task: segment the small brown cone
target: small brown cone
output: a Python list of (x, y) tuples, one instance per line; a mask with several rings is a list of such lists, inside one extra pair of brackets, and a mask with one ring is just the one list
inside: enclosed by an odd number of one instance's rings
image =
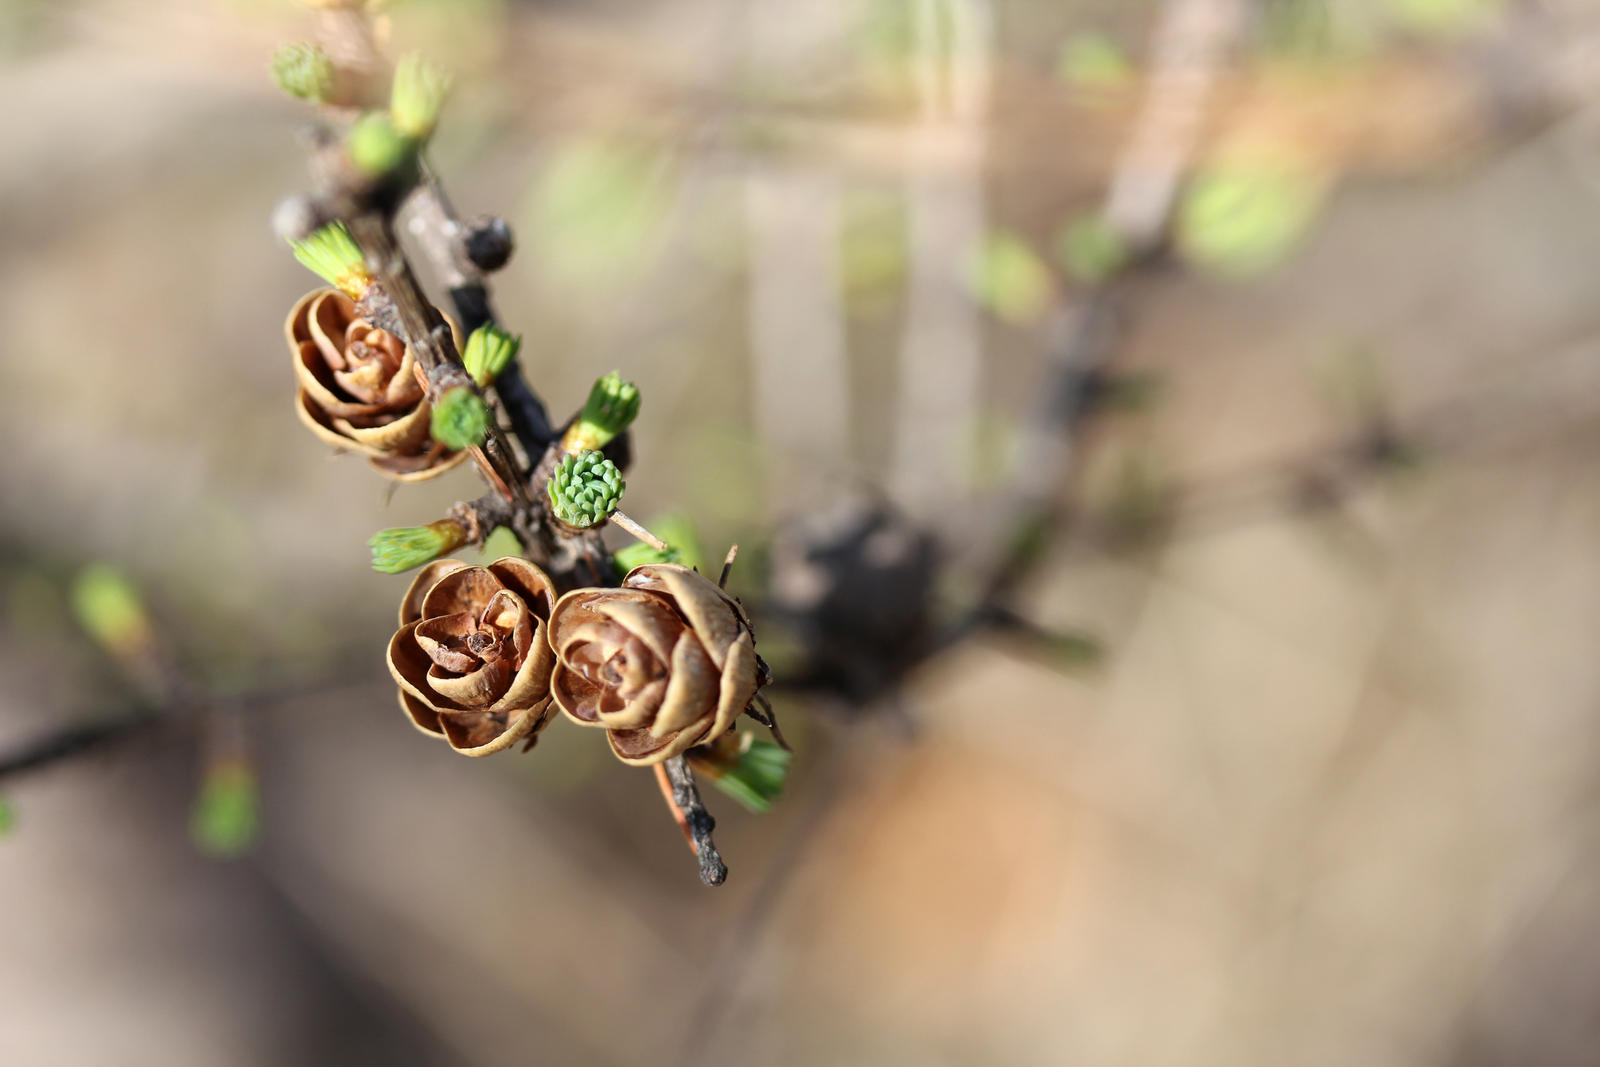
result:
[(613, 752), (625, 763), (642, 766), (659, 763), (724, 734), (755, 697), (762, 678), (750, 623), (739, 603), (693, 570), (674, 564), (650, 564), (633, 569), (618, 588), (577, 589), (560, 598), (551, 616), (550, 637), (557, 658), (551, 686), (553, 701), (575, 723), (607, 729)]
[(285, 334), (298, 380), (297, 415), (316, 436), (340, 448), (361, 452), (385, 476), (402, 481), (422, 481), (460, 465), (469, 453), (449, 450), (429, 437), (430, 409), (412, 351), (393, 335), (359, 318), (353, 300), (334, 288), (314, 290), (297, 302), (285, 321)]

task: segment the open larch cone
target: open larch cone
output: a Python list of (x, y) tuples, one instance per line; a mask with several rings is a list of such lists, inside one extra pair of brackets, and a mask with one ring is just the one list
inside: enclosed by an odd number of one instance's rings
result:
[(607, 729), (613, 751), (625, 764), (654, 765), (722, 735), (749, 706), (764, 678), (749, 620), (739, 603), (697, 572), (676, 564), (649, 564), (632, 569), (619, 588), (587, 588), (571, 591), (559, 599), (551, 616), (550, 639), (557, 658), (551, 686), (554, 703), (575, 723)]
[(337, 289), (327, 288), (311, 292), (296, 303), (285, 322), (285, 332), (298, 380), (297, 413), (306, 426), (320, 438), (339, 447), (364, 453), (378, 471), (401, 482), (429, 479), (460, 464), (469, 453), (451, 450), (431, 439), (429, 431), (431, 411), (411, 350), (393, 335), (361, 319), (351, 298)]
[(529, 748), (552, 715), (549, 696), (553, 660), (547, 629), (556, 597), (552, 583), (543, 571), (523, 558), (507, 557), (479, 567), (455, 560), (435, 560), (421, 570), (404, 597), (399, 614), (400, 627), (388, 646), (388, 666), (400, 690), (400, 704), (419, 730), (447, 741), (456, 751), (473, 756), (486, 755), (525, 739)]

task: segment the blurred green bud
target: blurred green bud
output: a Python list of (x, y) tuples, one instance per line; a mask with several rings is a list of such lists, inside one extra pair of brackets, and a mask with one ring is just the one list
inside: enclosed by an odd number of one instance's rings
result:
[(974, 299), (998, 318), (1015, 325), (1024, 325), (1038, 320), (1049, 308), (1055, 296), (1055, 282), (1049, 268), (1020, 235), (1006, 231), (995, 231), (987, 236), (967, 264), (967, 281)]
[(445, 391), (434, 404), (431, 419), (432, 438), (455, 451), (482, 444), (489, 426), (489, 412), (483, 399), (469, 387), (458, 386)]
[(480, 549), (480, 562), (486, 562), (510, 556), (520, 556), (524, 554), (524, 546), (513, 531), (507, 527), (501, 526), (493, 529), (485, 538)]
[(418, 52), (403, 56), (396, 67), (391, 94), (390, 115), (398, 131), (419, 145), (426, 142), (433, 133), (444, 101), (450, 87), (450, 77), (440, 69), (426, 62)]
[(511, 335), (490, 322), (475, 330), (468, 338), (462, 354), (463, 363), (468, 373), (480, 387), (488, 386), (516, 356), (521, 344), (521, 335)]
[(1065, 40), (1057, 57), (1056, 72), (1059, 78), (1076, 89), (1085, 90), (1110, 90), (1127, 88), (1134, 80), (1135, 69), (1121, 46), (1111, 37), (1097, 33), (1081, 33)]
[(704, 564), (704, 553), (694, 524), (686, 515), (679, 513), (652, 516), (649, 528), (669, 544), (679, 556), (682, 564), (693, 569), (702, 569)]
[(110, 565), (97, 562), (83, 569), (73, 584), (71, 600), (78, 622), (102, 648), (121, 660), (138, 660), (155, 645), (154, 631), (137, 589), (123, 573)]
[(1283, 262), (1309, 233), (1320, 212), (1331, 184), (1328, 176), (1304, 160), (1289, 158), (1224, 160), (1200, 169), (1188, 182), (1175, 214), (1174, 233), (1178, 252), (1200, 269), (1231, 279), (1244, 279), (1259, 275)]
[(249, 764), (239, 759), (219, 760), (208, 768), (191, 815), (191, 837), (201, 851), (216, 858), (234, 858), (247, 852), (254, 845), (259, 829), (259, 798), (255, 774)]
[(595, 449), (565, 455), (546, 486), (553, 513), (564, 523), (581, 528), (593, 527), (604, 521), (616, 510), (625, 489), (625, 483), (617, 466)]
[(716, 744), (692, 751), (691, 760), (695, 771), (702, 774), (724, 792), (755, 813), (767, 813), (784, 790), (793, 754), (772, 741), (756, 738), (751, 734), (735, 735), (729, 734), (724, 737), (737, 737), (736, 746)]
[(284, 44), (275, 51), (271, 63), (271, 74), (277, 86), (294, 97), (319, 103), (327, 99), (332, 90), (334, 71), (329, 55), (318, 45), (305, 42)]
[(625, 430), (637, 416), (640, 404), (640, 394), (636, 386), (613, 371), (596, 381), (582, 411), (565, 435), (563, 444), (568, 453), (602, 448)]
[(400, 130), (386, 112), (372, 111), (364, 114), (353, 123), (346, 136), (346, 149), (353, 166), (371, 177), (381, 177), (399, 169), (414, 157), (415, 143)]
[(1074, 220), (1059, 231), (1057, 238), (1057, 254), (1059, 260), (1073, 278), (1085, 284), (1094, 284), (1107, 280), (1123, 269), (1129, 261), (1128, 250), (1120, 235), (1099, 215), (1087, 215)]
[(299, 262), (330, 284), (343, 291), (353, 299), (359, 300), (371, 283), (371, 276), (366, 268), (363, 254), (352, 238), (343, 222), (336, 221), (320, 228), (304, 239), (290, 242), (294, 255)]
[(466, 542), (466, 532), (461, 524), (451, 519), (444, 519), (424, 526), (386, 529), (375, 534), (368, 542), (372, 557), (372, 567), (375, 571), (394, 574), (414, 568), (455, 550)]
[(672, 545), (664, 552), (642, 542), (634, 542), (613, 553), (613, 562), (617, 570), (619, 577), (624, 576), (635, 567), (659, 563), (684, 563), (684, 554)]
[(0, 837), (6, 836), (16, 827), (16, 814), (14, 808), (4, 798), (0, 798)]

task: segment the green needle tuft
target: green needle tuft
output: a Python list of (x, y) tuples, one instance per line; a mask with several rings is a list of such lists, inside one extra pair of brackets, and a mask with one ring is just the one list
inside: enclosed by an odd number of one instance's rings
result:
[(638, 388), (614, 371), (595, 381), (583, 410), (566, 434), (564, 444), (568, 452), (602, 448), (627, 428), (637, 416), (641, 400)]
[(463, 363), (468, 373), (480, 387), (487, 387), (515, 357), (520, 347), (521, 335), (512, 335), (491, 323), (480, 327), (469, 336), (462, 354)]
[(303, 240), (290, 242), (295, 257), (303, 265), (354, 299), (359, 299), (370, 285), (371, 277), (365, 266), (363, 254), (352, 238), (343, 222), (336, 221), (319, 229)]
[(346, 136), (346, 149), (352, 163), (357, 169), (374, 178), (390, 174), (414, 159), (416, 143), (398, 128), (387, 112), (372, 111), (364, 114), (353, 123)]
[(697, 764), (697, 768), (707, 771), (707, 777), (719, 788), (753, 812), (764, 813), (770, 810), (773, 803), (783, 792), (792, 758), (791, 753), (772, 741), (753, 738), (734, 766), (722, 770)]
[(580, 528), (590, 528), (603, 522), (616, 510), (626, 486), (616, 465), (594, 449), (566, 455), (547, 483), (547, 491), (553, 512), (563, 523)]
[(282, 45), (274, 54), (271, 63), (271, 72), (274, 82), (287, 93), (297, 98), (321, 104), (331, 94), (334, 72), (330, 57), (318, 44), (299, 42)]
[(435, 129), (441, 109), (450, 87), (450, 77), (440, 69), (426, 62), (419, 53), (411, 53), (402, 58), (397, 65), (392, 86), (390, 112), (395, 128), (418, 145), (427, 141)]
[(489, 415), (486, 404), (478, 394), (466, 386), (458, 386), (445, 391), (434, 404), (431, 420), (431, 432), (433, 439), (454, 450), (460, 450), (481, 444), (489, 428)]
[(386, 529), (375, 534), (368, 542), (372, 557), (372, 569), (384, 573), (399, 573), (417, 567), (452, 551), (464, 544), (466, 539), (465, 531), (460, 523), (446, 518), (424, 526)]

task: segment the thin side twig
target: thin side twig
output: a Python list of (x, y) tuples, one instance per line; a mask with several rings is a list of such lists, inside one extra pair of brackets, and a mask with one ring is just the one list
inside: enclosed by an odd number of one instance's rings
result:
[(34, 737), (0, 756), (0, 780), (7, 780), (68, 760), (81, 757), (130, 739), (169, 721), (166, 716), (146, 710), (137, 710), (94, 721), (70, 723)]
[(658, 537), (624, 513), (619, 510), (612, 513), (608, 520), (640, 541), (661, 552), (667, 552), (670, 547), (668, 543)]
[(701, 881), (706, 885), (713, 887), (723, 884), (729, 871), (717, 850), (712, 834), (716, 823), (703, 804), (692, 773), (684, 756), (678, 756), (664, 761), (661, 767), (670, 786), (669, 807), (673, 810), (674, 816), (687, 831), (687, 835), (699, 861)]

